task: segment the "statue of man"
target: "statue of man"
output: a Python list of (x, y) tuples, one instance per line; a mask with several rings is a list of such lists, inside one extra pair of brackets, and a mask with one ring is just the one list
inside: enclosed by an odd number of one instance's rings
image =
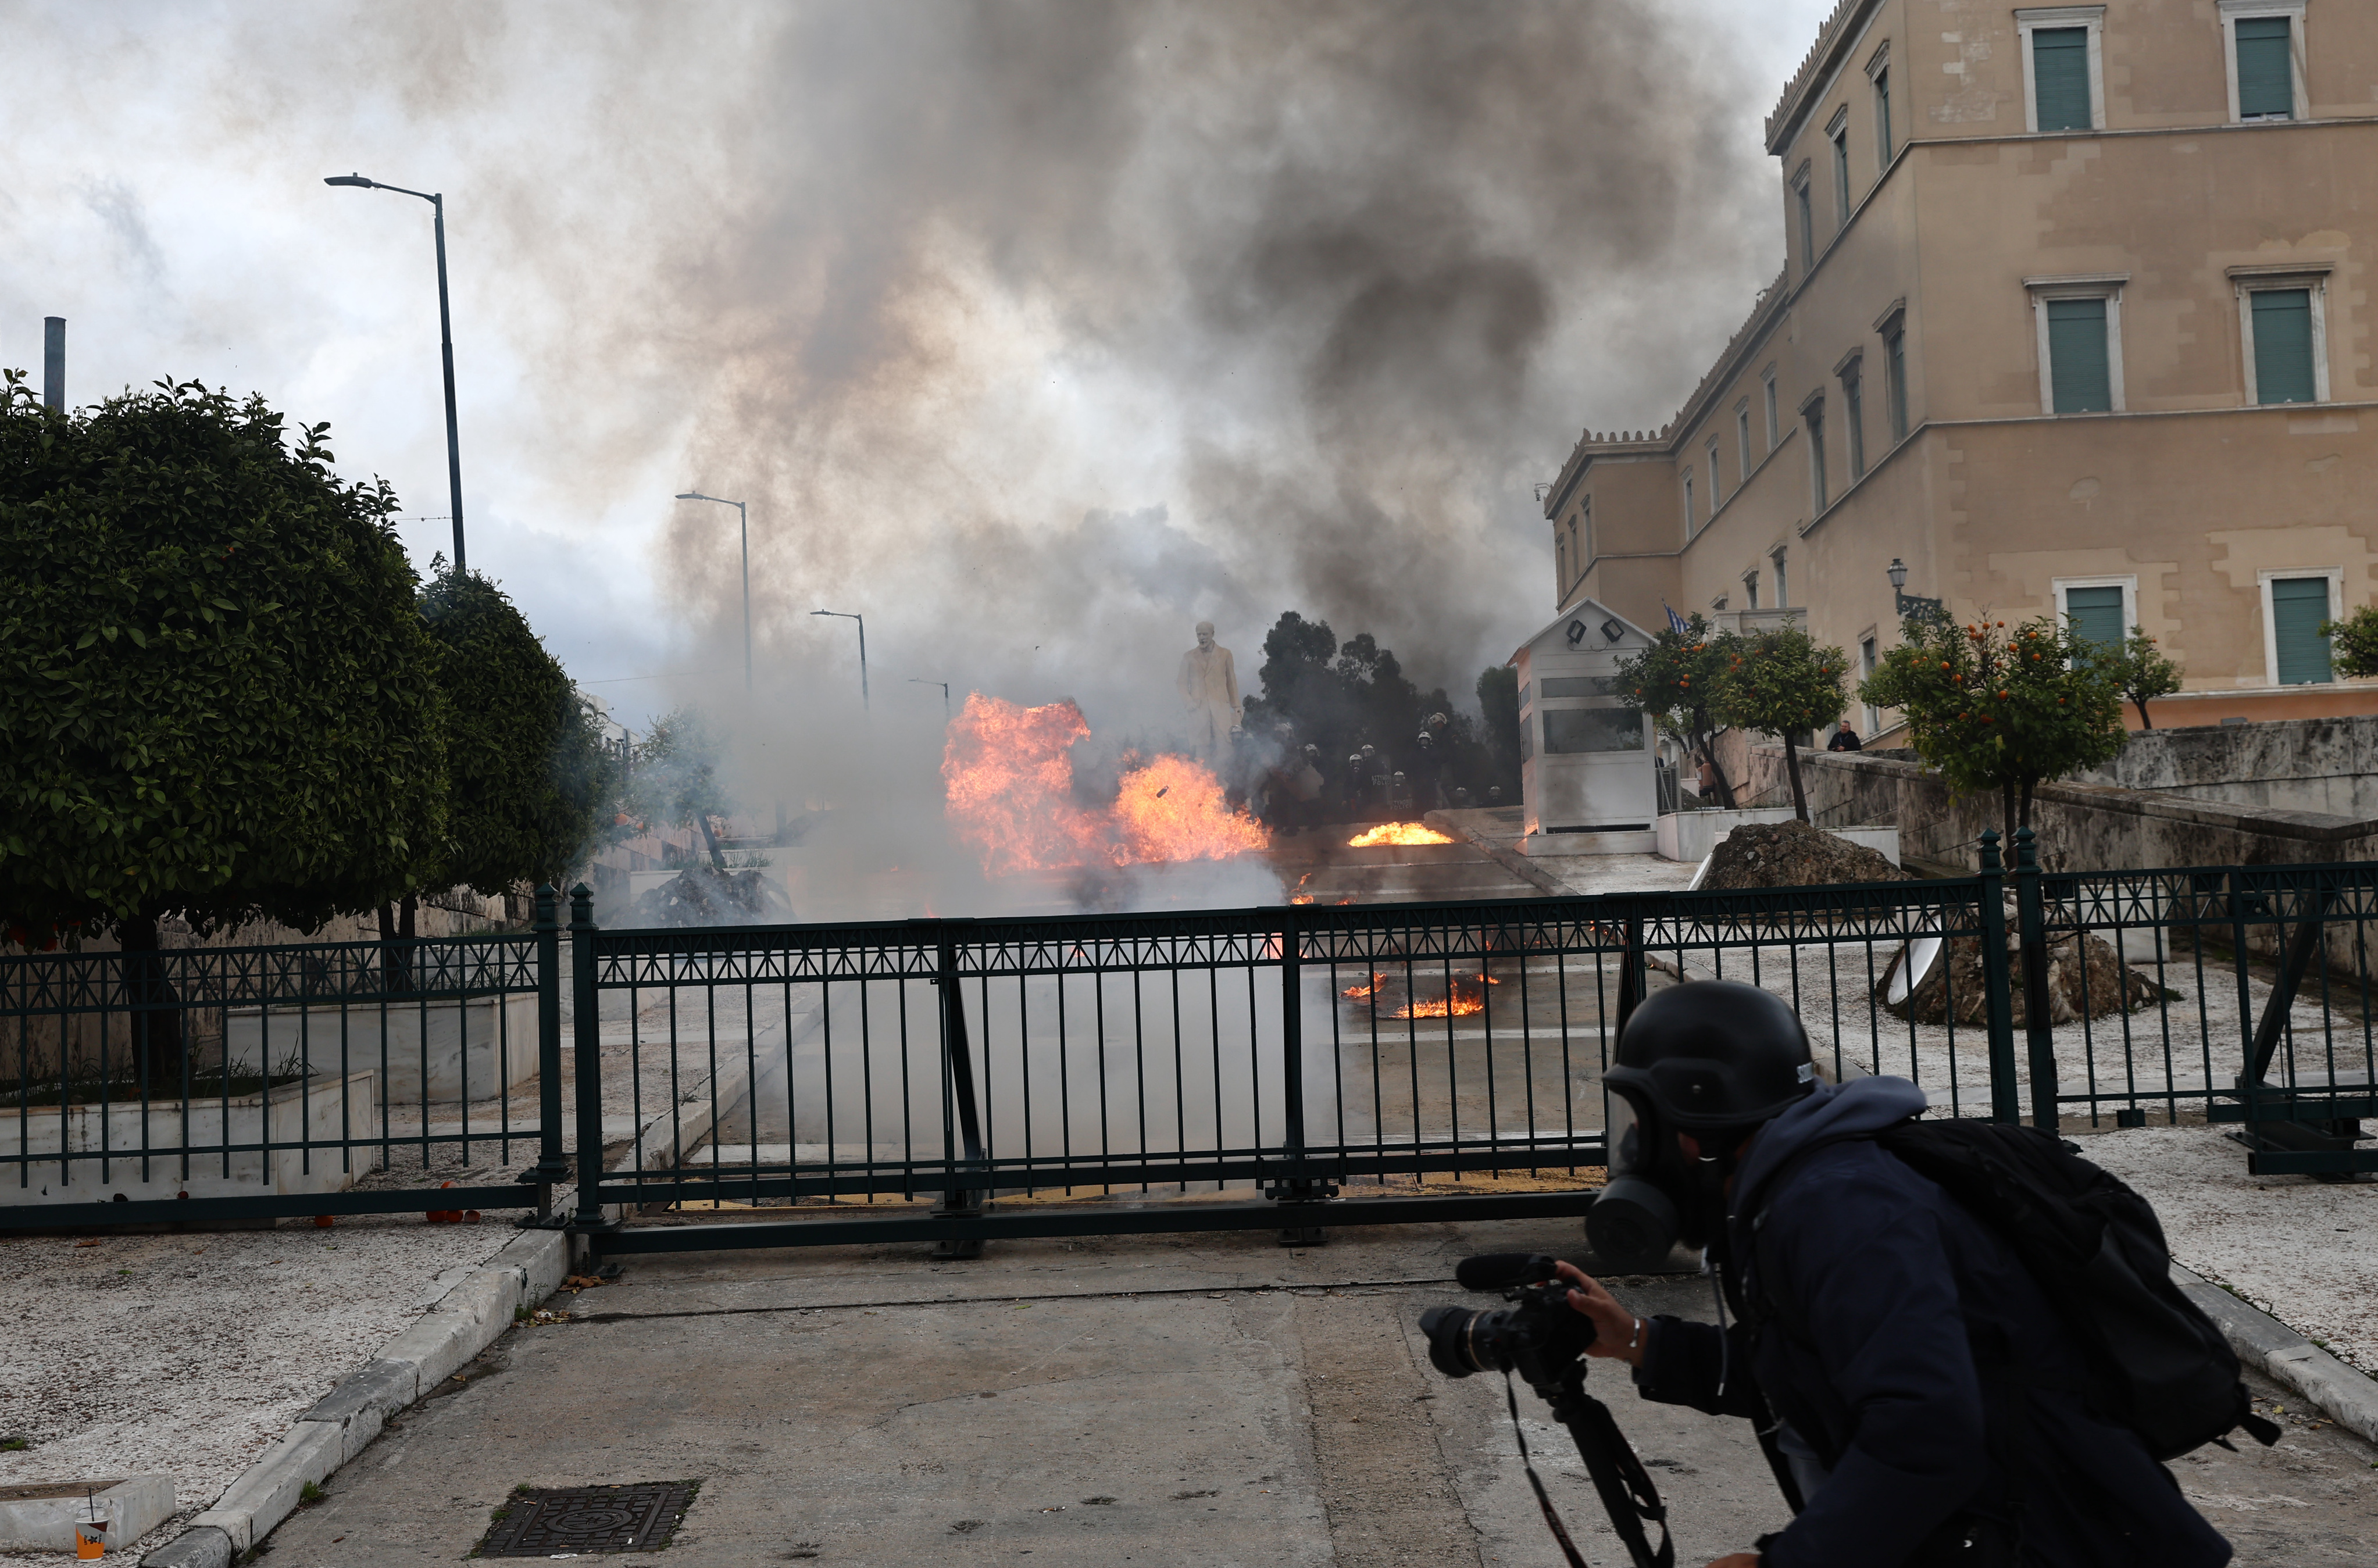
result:
[(1213, 624), (1200, 621), (1195, 628), (1197, 646), (1182, 655), (1177, 682), (1178, 689), (1190, 716), (1190, 745), (1194, 754), (1211, 761), (1228, 752), (1231, 729), (1241, 723), (1242, 710), (1231, 652), (1217, 644)]

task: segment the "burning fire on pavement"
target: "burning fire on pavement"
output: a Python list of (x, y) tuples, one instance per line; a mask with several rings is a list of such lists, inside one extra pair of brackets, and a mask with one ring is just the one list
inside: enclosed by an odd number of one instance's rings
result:
[[(1384, 1014), (1394, 1019), (1423, 1019), (1469, 1016), (1485, 1011), (1488, 987), (1498, 986), (1503, 982), (1483, 973), (1453, 976), (1438, 994), (1409, 997)], [(1378, 1011), (1389, 1001), (1392, 992), (1405, 988), (1389, 972), (1373, 971), (1366, 979), (1344, 989), (1341, 994), (1351, 1000), (1370, 1002), (1372, 1011)], [(1437, 988), (1436, 977), (1423, 974), (1417, 977), (1419, 987)]]
[(1170, 754), (1125, 758), (1116, 798), (1103, 807), (1087, 803), (1075, 793), (1072, 748), (1092, 732), (1077, 706), (1069, 700), (1028, 708), (973, 692), (949, 727), (943, 763), (947, 814), (959, 838), (979, 856), (987, 874), (1228, 858), (1266, 849), (1270, 838), (1263, 825), (1225, 803), (1223, 784), (1212, 771), (1192, 759)]
[(1453, 838), (1417, 822), (1399, 821), (1381, 824), (1365, 830), (1348, 841), (1349, 847), (1363, 848), (1383, 845), (1439, 845), (1456, 843)]

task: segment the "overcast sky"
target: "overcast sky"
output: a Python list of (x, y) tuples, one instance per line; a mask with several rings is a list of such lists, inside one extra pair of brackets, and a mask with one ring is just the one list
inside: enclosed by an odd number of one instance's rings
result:
[(857, 685), (852, 624), (811, 617), (815, 607), (865, 612), (879, 722), (938, 719), (942, 678), (1032, 702), (1069, 694), (1128, 724), (1139, 697), (1165, 693), (1195, 618), (1216, 618), (1251, 684), (1264, 626), (1288, 607), (1373, 632), (1456, 692), (1551, 615), (1547, 533), (1532, 500), (1582, 426), (1653, 426), (1667, 418), (1781, 262), (1777, 197), (1759, 124), (1829, 7), (1825, 0), (1575, 0), (1569, 4), (1025, 4), (164, 6), (0, 0), (9, 80), (0, 116), (0, 363), (39, 373), (42, 316), (69, 318), (69, 394), (79, 404), (167, 375), (260, 392), (296, 421), (330, 420), (342, 471), (394, 484), (417, 563), (450, 541), (428, 206), (320, 183), (345, 171), (446, 194), (470, 562), (502, 581), (574, 675), (629, 718), (740, 686), (735, 511), (671, 501), (684, 488), (750, 499), (763, 700), (784, 712)]

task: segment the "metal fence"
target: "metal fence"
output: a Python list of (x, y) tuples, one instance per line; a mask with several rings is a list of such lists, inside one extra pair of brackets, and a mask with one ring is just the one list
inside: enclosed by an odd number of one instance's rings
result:
[[(2378, 1167), (2357, 1136), (2374, 1102), (2368, 924), (2378, 912), (2378, 865), (2042, 874), (2024, 832), (2010, 871), (1988, 835), (1977, 876), (1822, 888), (1104, 916), (667, 930), (598, 930), (582, 888), (566, 934), (546, 896), (533, 934), (452, 941), (0, 959), (0, 1023), (18, 1088), (0, 1119), (0, 1200), (50, 1222), (526, 1205), (574, 1175), (573, 1223), (608, 1251), (931, 1238), (963, 1251), (991, 1236), (1271, 1226), (1582, 1212), (1605, 1158), (1602, 1068), (1626, 1016), (1649, 989), (1691, 977), (1739, 978), (1776, 991), (1797, 1009), (1828, 1076), (1896, 1073), (1925, 1088), (1937, 1114), (2090, 1125), (2204, 1119), (2233, 1125), (2254, 1170), (2331, 1175)], [(442, 1187), (496, 1170), (503, 1184)]]
[[(30, 954), (0, 959), (0, 1208), (12, 1225), (48, 1226), (537, 1206), (566, 1170), (561, 1145), (553, 934), (421, 940)], [(522, 1168), (517, 1180), (470, 1181), (472, 1174)]]

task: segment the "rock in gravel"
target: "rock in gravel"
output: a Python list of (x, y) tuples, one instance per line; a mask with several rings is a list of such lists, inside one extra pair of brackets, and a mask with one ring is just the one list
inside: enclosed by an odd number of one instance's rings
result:
[(1909, 876), (1879, 852), (1796, 820), (1771, 824), (1747, 824), (1734, 828), (1714, 850), (1702, 887), (1706, 890), (1750, 889), (1907, 880)]

